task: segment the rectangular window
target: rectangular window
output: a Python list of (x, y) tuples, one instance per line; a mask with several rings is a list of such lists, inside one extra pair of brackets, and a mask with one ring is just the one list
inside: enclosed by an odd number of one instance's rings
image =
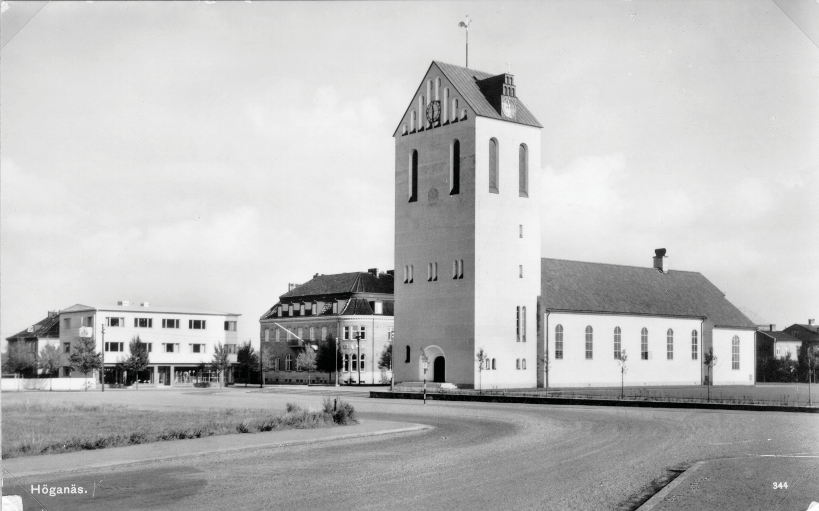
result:
[(124, 342), (106, 342), (104, 347), (106, 352), (124, 352)]
[(300, 304), (299, 312), (300, 316), (304, 316), (305, 314), (305, 304), (303, 303)]
[(564, 348), (563, 343), (563, 328), (561, 325), (557, 325), (555, 329), (555, 359), (563, 359)]
[(297, 331), (297, 336), (299, 339), (303, 339), (303, 328), (298, 328)]
[(590, 326), (586, 328), (585, 341), (585, 359), (593, 359), (593, 332)]
[(309, 330), (309, 339), (312, 341), (316, 340), (315, 335), (315, 327), (310, 327)]
[(205, 329), (206, 327), (206, 320), (189, 320), (189, 329)]
[(738, 336), (734, 336), (732, 340), (732, 370), (740, 370), (740, 341)]
[(152, 344), (154, 343), (142, 343), (145, 347), (146, 352), (148, 353), (152, 353)]
[(522, 238), (523, 238), (523, 226), (521, 223), (519, 226), (519, 237)]
[(338, 314), (338, 302), (336, 301), (334, 301), (332, 305), (332, 313), (334, 314)]
[(395, 340), (394, 339), (394, 327), (388, 327), (388, 339), (391, 341)]
[(152, 318), (134, 318), (134, 327), (137, 328), (152, 328)]
[(178, 353), (179, 351), (179, 344), (177, 343), (163, 343), (163, 348), (164, 352), (169, 353)]
[(224, 324), (224, 330), (227, 331), (236, 331), (236, 327), (237, 323), (236, 321), (225, 321)]
[(63, 367), (63, 376), (66, 377), (70, 377), (71, 372), (71, 368), (69, 367)]
[(106, 318), (107, 326), (112, 327), (124, 327), (125, 323), (124, 318), (114, 317), (108, 317)]
[(81, 320), (81, 326), (84, 327), (93, 327), (94, 325), (94, 320), (93, 316), (88, 316), (86, 317), (82, 317)]
[(276, 342), (280, 342), (281, 338), (280, 340), (281, 330), (278, 328), (276, 328), (275, 333), (275, 340)]
[(696, 330), (692, 330), (691, 350), (692, 348), (691, 356), (692, 360), (697, 360), (698, 358), (698, 335)]
[(191, 352), (194, 353), (205, 353), (205, 344), (191, 344)]
[(311, 311), (312, 315), (317, 315), (318, 313), (318, 304), (315, 302), (313, 302), (311, 307)]
[(521, 265), (519, 265), (519, 278), (523, 278), (523, 266)]
[(489, 167), (488, 171), (489, 177), (489, 193), (499, 193), (498, 174), (498, 143), (496, 139), (492, 138), (489, 142)]
[(71, 327), (71, 318), (64, 318), (63, 321), (63, 327), (66, 329), (70, 329)]
[(288, 308), (289, 312), (289, 316), (294, 316), (294, 304), (290, 303)]
[(648, 343), (648, 336), (647, 329), (643, 328), (641, 332), (641, 360), (649, 360)]
[(521, 308), (517, 306), (516, 311), (516, 341), (520, 343), (521, 337)]
[(673, 332), (670, 328), (667, 332), (667, 360), (673, 360)]
[(327, 338), (327, 327), (322, 327), (321, 330), (321, 339), (319, 340), (326, 340)]
[(343, 339), (345, 340), (349, 340), (351, 339), (350, 335), (351, 329), (351, 327), (347, 326), (344, 327), (344, 332)]
[(162, 322), (162, 328), (174, 329), (178, 329), (179, 327), (179, 319), (163, 319)]
[(64, 353), (70, 353), (71, 347), (71, 343), (69, 342), (64, 342), (63, 345)]
[(383, 314), (383, 302), (377, 301), (376, 303), (375, 301), (374, 313), (378, 315)]
[(621, 329), (617, 326), (614, 331), (614, 359), (619, 360), (621, 356)]
[(237, 352), (237, 345), (235, 344), (224, 344), (225, 348), (228, 354), (236, 354)]

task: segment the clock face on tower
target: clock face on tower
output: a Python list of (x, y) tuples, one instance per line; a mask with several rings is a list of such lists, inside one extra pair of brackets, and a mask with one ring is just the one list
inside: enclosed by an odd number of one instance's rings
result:
[(433, 124), (439, 121), (441, 108), (440, 101), (436, 100), (430, 102), (426, 110), (426, 117), (429, 123)]
[(502, 97), (502, 113), (504, 117), (510, 119), (514, 119), (516, 114), (516, 103), (514, 98), (508, 96)]

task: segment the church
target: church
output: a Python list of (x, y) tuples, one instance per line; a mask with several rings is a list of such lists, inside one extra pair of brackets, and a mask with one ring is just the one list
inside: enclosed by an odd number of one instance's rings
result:
[[(621, 364), (626, 363), (625, 385), (755, 384), (754, 325), (712, 283), (699, 273), (672, 269), (665, 248), (647, 256), (645, 268), (542, 258), (541, 253), (541, 184), (541, 125), (516, 94), (515, 78), (511, 73), (493, 74), (435, 61), (428, 69), (395, 131), (395, 334), (393, 352), (396, 383), (426, 380), (466, 388), (512, 388), (620, 386)], [(717, 357), (711, 368), (703, 364), (703, 357), (711, 352)]]

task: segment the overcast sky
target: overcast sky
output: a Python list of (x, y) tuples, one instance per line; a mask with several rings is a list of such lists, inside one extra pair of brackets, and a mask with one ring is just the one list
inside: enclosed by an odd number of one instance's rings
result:
[(817, 26), (819, 3), (812, 1), (710, 1), (283, 3), (50, 2), (24, 25), (43, 3), (3, 2), (3, 47), (0, 54), (0, 318), (3, 339), (45, 317), (47, 311), (79, 303), (105, 307), (119, 300), (241, 313), (240, 339), (258, 338), (258, 318), (292, 282), (304, 282), (315, 274), (393, 268), (394, 234), (394, 131), (432, 59), (463, 65), (465, 32), (457, 23), (470, 15), (470, 67), (499, 75), (511, 66), (519, 97), (542, 123), (542, 257), (649, 267), (654, 248), (667, 247), (671, 269), (700, 271), (738, 306), (746, 306), (780, 328), (819, 316), (819, 50), (808, 26)]

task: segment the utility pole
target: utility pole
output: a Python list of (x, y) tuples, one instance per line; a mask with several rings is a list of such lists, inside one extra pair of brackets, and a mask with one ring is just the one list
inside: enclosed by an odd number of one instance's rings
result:
[(105, 329), (105, 325), (101, 325), (102, 341), (102, 347), (101, 351), (102, 357), (101, 378), (102, 384), (102, 392), (104, 392), (105, 378), (105, 366), (104, 368), (105, 361), (104, 357), (105, 349), (105, 343), (104, 339)]
[(339, 374), (338, 363), (339, 347), (339, 343), (338, 336), (336, 336), (335, 339), (335, 359), (334, 363), (335, 367), (335, 386), (338, 387), (339, 385)]
[(361, 364), (362, 366), (360, 348), (361, 348), (360, 344), (361, 336), (360, 332), (356, 334), (357, 347), (358, 359), (357, 366), (358, 376), (357, 375), (358, 383), (359, 386), (361, 383)]

